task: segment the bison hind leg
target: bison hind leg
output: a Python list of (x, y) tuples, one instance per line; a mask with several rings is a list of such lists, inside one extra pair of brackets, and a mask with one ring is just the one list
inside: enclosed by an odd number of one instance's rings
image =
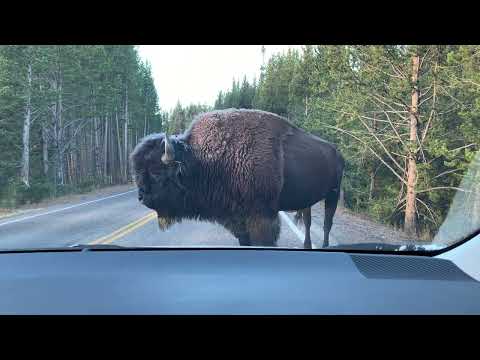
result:
[(250, 240), (252, 246), (269, 246), (273, 247), (276, 246), (278, 238), (280, 234), (280, 220), (278, 214), (275, 214), (273, 217), (271, 216), (258, 215), (258, 216), (248, 218), (246, 224), (246, 228), (248, 232)]
[(324, 227), (324, 238), (323, 247), (329, 247), (329, 236), (333, 223), (333, 218), (336, 211), (340, 192), (336, 189), (330, 192), (326, 197), (325, 202)]
[(250, 246), (251, 244), (248, 232), (246, 226), (246, 220), (244, 219), (233, 218), (226, 221), (222, 222), (222, 224), (232, 235), (238, 239), (240, 246)]
[(294, 222), (297, 227), (301, 221), (305, 227), (305, 231), (304, 246), (305, 249), (311, 249), (312, 247), (310, 234), (311, 220), (311, 207), (301, 209), (297, 211), (294, 217)]
[(305, 231), (304, 248), (307, 249), (311, 249), (312, 247), (311, 239), (310, 235), (311, 219), (311, 207), (302, 210), (302, 214), (303, 220), (305, 227)]
[(299, 210), (295, 213), (294, 220), (295, 225), (300, 225), (298, 224), (302, 221), (303, 223), (303, 209)]

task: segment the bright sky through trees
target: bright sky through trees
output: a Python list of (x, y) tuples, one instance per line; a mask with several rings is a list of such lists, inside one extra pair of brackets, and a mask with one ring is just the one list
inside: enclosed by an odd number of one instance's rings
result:
[[(142, 45), (137, 48), (142, 60), (148, 60), (152, 67), (152, 73), (159, 98), (160, 106), (163, 110), (171, 111), (179, 100), (183, 106), (194, 103), (213, 105), (219, 90), (227, 89), (231, 86), (233, 78), (240, 79), (245, 75), (251, 81), (254, 76), (259, 77), (262, 60), (261, 45), (196, 45), (192, 46), (180, 45)], [(292, 47), (301, 49), (301, 45), (265, 45), (265, 62), (273, 54)]]

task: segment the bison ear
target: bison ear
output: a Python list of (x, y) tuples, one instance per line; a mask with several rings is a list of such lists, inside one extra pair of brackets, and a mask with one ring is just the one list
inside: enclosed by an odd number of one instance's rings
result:
[(175, 160), (175, 153), (174, 148), (167, 133), (165, 133), (164, 143), (165, 145), (164, 153), (162, 156), (162, 161), (164, 164), (168, 164)]

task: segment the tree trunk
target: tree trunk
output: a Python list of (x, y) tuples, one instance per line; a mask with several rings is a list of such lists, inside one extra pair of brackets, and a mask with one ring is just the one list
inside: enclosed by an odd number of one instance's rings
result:
[(64, 184), (64, 176), (65, 160), (61, 150), (61, 145), (57, 146), (56, 161), (56, 170), (57, 170), (56, 174), (57, 178), (57, 183), (55, 184), (63, 186)]
[(369, 201), (372, 201), (373, 197), (373, 193), (375, 185), (375, 174), (376, 174), (374, 170), (373, 169), (370, 173), (370, 178), (369, 195)]
[(415, 188), (417, 179), (416, 158), (416, 152), (413, 150), (416, 149), (417, 137), (418, 102), (419, 98), (418, 80), (419, 68), (419, 57), (416, 53), (412, 58), (412, 84), (413, 86), (411, 100), (410, 123), (410, 144), (411, 148), (408, 152), (407, 183), (407, 193), (405, 214), (404, 229), (407, 234), (411, 236), (416, 235), (416, 195)]
[(72, 169), (73, 180), (78, 184), (82, 183), (84, 181), (83, 166), (83, 140), (82, 142), (83, 128), (75, 137), (75, 141), (76, 147), (75, 151), (72, 155), (73, 164)]
[[(114, 184), (117, 180), (117, 173), (115, 173), (115, 161), (114, 163), (115, 155), (114, 157), (116, 145), (115, 140), (115, 130), (113, 124), (110, 126), (109, 135), (109, 148), (110, 158), (108, 163), (109, 173), (109, 183), (110, 185)], [(112, 122), (113, 120), (113, 113), (112, 115)]]
[(127, 162), (128, 156), (128, 86), (126, 83), (125, 88), (125, 115), (124, 136), (124, 157), (123, 157), (125, 161), (124, 166), (124, 181), (127, 182), (128, 170), (128, 160)]
[(24, 120), (23, 129), (23, 146), (21, 168), (21, 181), (28, 187), (30, 186), (29, 181), (29, 166), (30, 154), (29, 150), (30, 136), (31, 110), (31, 97), (32, 75), (32, 67), (30, 62), (28, 65), (27, 81), (26, 94), (26, 99)]
[(96, 173), (95, 152), (95, 140), (94, 142), (95, 132), (94, 125), (95, 124), (91, 123), (91, 129), (89, 141), (89, 145), (85, 148), (87, 152), (89, 148), (91, 150), (88, 154), (87, 159), (89, 166), (89, 177), (95, 182)]
[(138, 132), (136, 127), (135, 132), (135, 136), (134, 145), (137, 145), (138, 143)]
[(104, 155), (103, 153), (104, 167), (103, 174), (105, 183), (107, 183), (107, 167), (108, 161), (107, 157), (108, 145), (108, 116), (105, 116), (104, 138)]
[(65, 183), (65, 164), (63, 144), (64, 134), (62, 112), (63, 112), (62, 93), (62, 86), (61, 81), (58, 88), (58, 103), (57, 112), (58, 130), (59, 128), (58, 135), (58, 168), (57, 166), (59, 180), (59, 184), (63, 186)]
[(98, 128), (97, 119), (95, 116), (94, 121), (94, 152), (95, 172), (95, 176), (97, 179), (101, 179), (102, 174), (101, 173), (101, 163), (99, 143), (99, 139)]
[(145, 110), (144, 125), (144, 129), (143, 136), (144, 138), (147, 134), (147, 115)]
[(45, 176), (48, 180), (49, 165), (48, 160), (49, 162), (48, 153), (48, 132), (47, 128), (45, 124), (42, 124), (42, 151), (43, 171)]
[(54, 178), (55, 180), (55, 188), (59, 185), (64, 185), (65, 177), (65, 164), (63, 150), (63, 142), (64, 134), (62, 120), (62, 88), (61, 81), (57, 79), (61, 76), (57, 73), (55, 78), (52, 82), (52, 86), (53, 90), (57, 93), (57, 97), (56, 101), (52, 104), (53, 122), (54, 128), (53, 130), (55, 142), (55, 158), (54, 156), (55, 172)]
[(74, 173), (76, 164), (75, 166), (76, 161), (75, 160), (74, 155), (71, 151), (66, 154), (66, 174), (65, 179), (66, 184), (74, 184), (73, 180), (75, 177)]
[(123, 176), (123, 163), (122, 156), (121, 139), (119, 127), (118, 114), (117, 110), (115, 113), (116, 126), (118, 154), (119, 164), (118, 173), (118, 177), (120, 180)]
[[(373, 199), (373, 194), (375, 187), (375, 181), (376, 171), (378, 170), (378, 166), (377, 169), (373, 170), (373, 168), (370, 173), (370, 177), (369, 196), (369, 201), (371, 202)], [(373, 112), (372, 128), (375, 133), (377, 130), (376, 112)]]

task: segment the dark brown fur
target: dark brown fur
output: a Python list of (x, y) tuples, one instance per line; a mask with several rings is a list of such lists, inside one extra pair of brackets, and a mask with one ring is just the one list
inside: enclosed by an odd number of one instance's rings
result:
[(271, 113), (254, 110), (229, 110), (212, 112), (199, 115), (188, 130), (182, 135), (170, 137), (175, 153), (175, 162), (163, 164), (160, 158), (164, 152), (164, 134), (154, 134), (144, 139), (135, 149), (131, 156), (136, 173), (139, 196), (146, 206), (156, 210), (160, 219), (169, 219), (163, 223), (170, 224), (185, 218), (205, 220), (220, 223), (232, 232), (239, 240), (241, 245), (275, 246), (280, 230), (278, 211), (304, 209), (329, 196), (333, 199), (340, 184), (338, 171), (343, 172), (343, 160), (334, 146), (293, 126), (285, 119)]

